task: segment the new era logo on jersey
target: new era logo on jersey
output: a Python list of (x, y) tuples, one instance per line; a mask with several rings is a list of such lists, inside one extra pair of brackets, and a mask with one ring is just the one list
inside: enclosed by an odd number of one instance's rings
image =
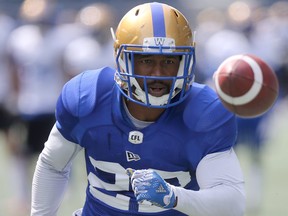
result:
[(128, 162), (132, 161), (136, 161), (140, 160), (140, 158), (138, 154), (135, 154), (129, 151), (126, 151), (126, 157)]
[(129, 136), (128, 138), (129, 142), (133, 143), (134, 144), (141, 144), (143, 141), (143, 133), (139, 131), (131, 131), (129, 132)]

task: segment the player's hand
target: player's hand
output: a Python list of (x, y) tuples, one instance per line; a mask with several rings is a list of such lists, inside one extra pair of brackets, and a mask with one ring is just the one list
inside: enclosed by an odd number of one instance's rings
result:
[(168, 209), (174, 207), (176, 203), (176, 198), (173, 190), (173, 186), (168, 183), (156, 172), (152, 170), (134, 170), (129, 168), (125, 171), (131, 178), (132, 189), (133, 189), (136, 198), (139, 203), (142, 203), (143, 201), (147, 201), (154, 205), (164, 208)]

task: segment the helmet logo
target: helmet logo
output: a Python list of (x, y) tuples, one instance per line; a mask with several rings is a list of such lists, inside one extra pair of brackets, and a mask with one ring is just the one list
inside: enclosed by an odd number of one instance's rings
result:
[[(162, 51), (165, 52), (172, 52), (174, 50), (175, 46), (175, 40), (173, 38), (161, 37), (152, 37), (148, 38), (144, 38), (143, 43), (143, 51), (151, 51), (155, 50), (158, 51), (160, 50), (154, 47), (165, 47), (169, 48)], [(152, 47), (154, 48), (151, 48)]]
[(161, 37), (155, 37), (154, 40), (156, 46), (163, 46), (163, 45), (165, 42), (165, 38)]

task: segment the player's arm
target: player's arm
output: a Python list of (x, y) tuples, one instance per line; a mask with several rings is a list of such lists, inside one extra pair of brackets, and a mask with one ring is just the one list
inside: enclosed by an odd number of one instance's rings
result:
[(56, 124), (53, 128), (45, 145), (45, 147), (39, 157), (33, 179), (32, 192), (32, 216), (55, 216), (58, 209), (66, 188), (71, 167), (71, 163), (79, 151), (83, 148), (79, 143), (82, 138), (84, 130), (79, 130), (75, 129), (81, 117), (88, 115), (94, 108), (96, 101), (96, 93), (98, 77), (101, 71), (86, 71), (74, 77), (68, 82), (64, 86), (60, 95), (57, 101), (56, 110)]
[(178, 187), (174, 187), (175, 196), (177, 197), (177, 204), (175, 209), (189, 215), (206, 216), (243, 216), (245, 209), (245, 197), (244, 182), (241, 169), (236, 155), (233, 149), (222, 152), (210, 154), (203, 158), (199, 164), (196, 171), (197, 180), (200, 187), (199, 191), (186, 190), (186, 189)]
[(32, 189), (31, 216), (42, 216), (47, 215), (52, 216), (56, 215), (64, 194), (67, 184), (70, 172), (71, 162), (73, 159), (81, 149), (82, 147), (69, 141), (63, 137), (56, 127), (54, 126), (45, 145), (45, 147), (40, 155), (38, 160), (33, 178)]
[[(205, 216), (240, 216), (244, 215), (245, 207), (245, 195), (244, 182), (241, 168), (237, 157), (233, 149), (237, 134), (237, 127), (235, 117), (225, 109), (213, 91), (206, 86), (197, 96), (199, 108), (190, 119), (189, 116), (192, 106), (185, 110), (187, 119), (199, 120), (187, 122), (187, 125), (196, 131), (209, 131), (210, 136), (205, 137), (209, 139), (202, 143), (203, 147), (207, 150), (207, 154), (199, 163), (196, 170), (196, 175), (200, 190), (196, 191), (186, 190), (182, 188), (175, 187), (175, 193), (178, 198), (178, 202), (175, 209), (190, 215)], [(206, 104), (206, 100), (211, 101), (211, 103)], [(186, 152), (194, 151), (192, 149)], [(195, 103), (191, 103), (190, 107)], [(195, 122), (191, 126), (191, 122)]]
[(173, 186), (166, 182), (159, 174), (152, 170), (135, 170), (137, 171), (127, 169), (127, 173), (131, 178), (132, 187), (134, 191), (137, 201), (141, 203), (147, 201), (154, 205), (164, 208), (172, 209), (173, 208), (188, 215), (207, 216), (243, 216), (245, 208), (244, 182), (238, 160), (233, 149), (222, 152), (210, 154), (203, 158), (198, 166), (196, 174), (200, 189), (199, 191), (195, 191)]

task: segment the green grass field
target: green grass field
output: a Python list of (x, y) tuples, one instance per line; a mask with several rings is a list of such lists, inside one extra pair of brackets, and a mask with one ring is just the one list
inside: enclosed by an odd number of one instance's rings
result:
[[(286, 102), (276, 107), (272, 120), (269, 123), (269, 129), (267, 132), (269, 136), (262, 156), (263, 162), (263, 180), (262, 201), (260, 211), (257, 213), (247, 212), (246, 216), (288, 216), (288, 210), (287, 200), (288, 194), (288, 188), (287, 184), (288, 180), (288, 125), (288, 100)], [(0, 198), (1, 216), (28, 216), (30, 213), (24, 213), (24, 210), (19, 207), (15, 201), (14, 197), (15, 193), (15, 184), (13, 187), (13, 181), (7, 177), (11, 171), (9, 165), (11, 163), (9, 155), (1, 138), (0, 140), (0, 182), (1, 186), (0, 193), (1, 194)], [(60, 216), (70, 216), (74, 210), (81, 207), (85, 198), (85, 192), (86, 176), (84, 167), (83, 156), (81, 153), (75, 160), (70, 184), (58, 214)], [(251, 160), (247, 149), (239, 149), (238, 153), (248, 187), (249, 183), (249, 176), (248, 174), (251, 167)], [(247, 196), (252, 198), (253, 191), (247, 188)], [(31, 172), (32, 173), (34, 164), (33, 164)], [(30, 181), (28, 187), (30, 190)], [(14, 213), (10, 210), (12, 209)]]

